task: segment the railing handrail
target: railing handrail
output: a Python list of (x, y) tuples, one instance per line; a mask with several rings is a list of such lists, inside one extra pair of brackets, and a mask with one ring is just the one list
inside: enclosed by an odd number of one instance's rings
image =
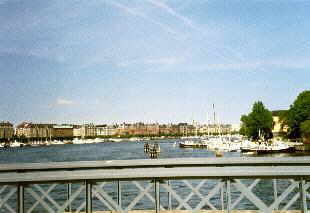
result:
[(122, 180), (145, 179), (195, 179), (204, 178), (206, 179), (219, 178), (301, 178), (310, 179), (310, 157), (280, 158), (270, 158), (181, 158), (161, 159), (149, 160), (151, 159), (137, 160), (94, 161), (51, 163), (12, 164), (0, 165), (0, 184), (13, 184), (23, 182), (47, 182), (97, 180)]
[(271, 166), (262, 166), (258, 167), (252, 166), (246, 166), (242, 167), (194, 167), (172, 168), (147, 168), (113, 169), (108, 170), (106, 169), (86, 170), (66, 171), (50, 171), (28, 172), (0, 173), (0, 184), (32, 183), (63, 182), (86, 181), (96, 181), (129, 180), (151, 180), (158, 179), (162, 180), (167, 179), (225, 179), (229, 178), (238, 179), (246, 179), (265, 178), (270, 179), (274, 178), (281, 179), (298, 179), (302, 178), (308, 180), (310, 179), (310, 166), (301, 166), (297, 168), (293, 166), (279, 166), (275, 167)]
[(0, 173), (17, 172), (45, 171), (66, 170), (74, 171), (75, 170), (98, 169), (113, 169), (136, 168), (151, 168), (164, 167), (168, 168), (185, 167), (221, 167), (244, 166), (310, 166), (310, 157), (283, 157), (279, 158), (271, 157), (227, 157), (223, 158), (177, 158), (155, 159), (144, 159), (122, 160), (89, 161), (58, 162), (36, 163), (20, 163), (0, 164)]

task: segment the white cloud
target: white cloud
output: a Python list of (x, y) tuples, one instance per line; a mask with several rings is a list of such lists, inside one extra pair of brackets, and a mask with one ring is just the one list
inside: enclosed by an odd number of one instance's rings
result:
[(174, 65), (182, 63), (184, 60), (182, 58), (174, 57), (162, 57), (164, 58), (159, 58), (147, 59), (146, 58), (145, 63), (149, 64), (153, 64), (170, 65)]
[(305, 60), (295, 60), (287, 61), (275, 60), (271, 60), (269, 61), (251, 61), (243, 63), (233, 63), (213, 64), (208, 64), (196, 69), (197, 70), (225, 70), (223, 71), (230, 70), (235, 70), (260, 71), (272, 71), (272, 69), (305, 69), (310, 68), (310, 62), (309, 62)]
[(175, 17), (181, 21), (187, 26), (193, 29), (200, 30), (202, 29), (197, 28), (190, 19), (176, 12), (176, 10), (175, 10), (163, 2), (162, 2), (158, 0), (147, 0), (148, 2), (157, 7), (165, 11), (171, 15)]
[(56, 101), (56, 105), (71, 105), (75, 103), (71, 100), (63, 98), (58, 98)]
[(155, 20), (148, 16), (144, 13), (140, 11), (136, 10), (138, 9), (131, 8), (123, 4), (113, 1), (108, 1), (109, 4), (122, 10), (130, 14), (144, 19), (160, 27), (165, 31), (171, 34), (178, 35), (180, 34), (176, 32), (176, 31), (169, 26)]
[(168, 65), (166, 66), (172, 65), (176, 65), (184, 62), (184, 58), (178, 57), (161, 57), (159, 58), (148, 58), (132, 60), (124, 61), (120, 63), (116, 64), (120, 67), (128, 67), (132, 65), (142, 65), (140, 64), (147, 65)]

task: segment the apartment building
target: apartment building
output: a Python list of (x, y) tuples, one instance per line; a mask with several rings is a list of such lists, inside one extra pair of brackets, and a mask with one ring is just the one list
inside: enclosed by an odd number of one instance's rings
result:
[(56, 138), (73, 138), (73, 126), (71, 125), (54, 125), (53, 128), (53, 137)]
[(14, 134), (14, 131), (13, 124), (9, 123), (11, 122), (6, 122), (2, 121), (1, 123), (0, 121), (0, 139), (1, 143), (3, 141), (7, 141), (13, 138)]
[(282, 120), (281, 121), (281, 116), (279, 116), (283, 113), (285, 113), (285, 110), (279, 110), (275, 111), (272, 111), (273, 125), (272, 132), (274, 136), (278, 136), (284, 133), (287, 133), (288, 131), (288, 126), (284, 124)]
[(117, 126), (115, 125), (97, 125), (96, 128), (96, 132), (97, 136), (113, 136), (117, 134)]
[(53, 137), (54, 128), (53, 130), (53, 128), (54, 124), (37, 124), (33, 123), (23, 122), (16, 127), (16, 134), (18, 137), (32, 139), (46, 138), (50, 138)]
[(97, 135), (96, 126), (93, 124), (85, 124), (81, 126), (80, 131), (81, 138), (94, 137), (98, 136)]

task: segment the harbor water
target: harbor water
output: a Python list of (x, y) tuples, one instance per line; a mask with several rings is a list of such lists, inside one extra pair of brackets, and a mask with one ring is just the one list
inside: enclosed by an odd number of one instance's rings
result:
[[(112, 160), (148, 159), (150, 157), (144, 153), (143, 144), (144, 146), (145, 141), (123, 141), (121, 142), (108, 142), (88, 144), (68, 144), (44, 146), (32, 147), (23, 147), (1, 148), (0, 151), (0, 163), (24, 163), (47, 162), (60, 162), (83, 161)], [(214, 157), (216, 156), (214, 151), (210, 151), (204, 148), (179, 148), (178, 142), (181, 140), (175, 139), (171, 139), (169, 140), (156, 140), (148, 141), (148, 143), (159, 143), (161, 150), (160, 154), (157, 158), (176, 158), (199, 157)], [(299, 156), (310, 155), (309, 152), (284, 153), (260, 155), (258, 156), (250, 153), (228, 152), (223, 153), (223, 157), (250, 157), (269, 156), (276, 157)]]

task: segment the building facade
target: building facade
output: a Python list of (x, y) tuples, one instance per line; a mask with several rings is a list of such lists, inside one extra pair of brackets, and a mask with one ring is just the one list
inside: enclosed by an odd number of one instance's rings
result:
[(103, 137), (109, 136), (113, 136), (117, 134), (117, 126), (115, 125), (97, 125), (96, 128), (96, 132), (97, 136), (105, 136)]
[(22, 138), (31, 139), (35, 139), (52, 138), (54, 134), (54, 130), (53, 128), (54, 124), (39, 124), (23, 122), (24, 123), (19, 124), (16, 129), (16, 133), (17, 137)]
[(53, 138), (60, 138), (58, 139), (66, 138), (68, 139), (73, 138), (73, 126), (71, 125), (54, 125), (53, 128)]
[(80, 130), (81, 138), (96, 137), (97, 135), (96, 126), (93, 124), (85, 124), (81, 126)]
[(279, 136), (288, 132), (288, 126), (284, 124), (284, 123), (281, 118), (281, 114), (285, 113), (287, 111), (285, 110), (278, 110), (276, 111), (272, 111), (273, 125), (272, 132), (274, 136)]
[(13, 124), (12, 124), (9, 122), (0, 122), (0, 142), (8, 141), (12, 139), (14, 135), (14, 131)]

